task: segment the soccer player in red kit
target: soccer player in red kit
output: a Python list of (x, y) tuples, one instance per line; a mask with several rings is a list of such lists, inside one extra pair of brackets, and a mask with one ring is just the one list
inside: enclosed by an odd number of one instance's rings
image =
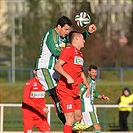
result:
[(32, 133), (32, 127), (34, 126), (40, 131), (43, 133), (50, 133), (50, 127), (47, 120), (46, 115), (49, 111), (46, 107), (45, 96), (45, 92), (43, 88), (36, 75), (36, 71), (34, 70), (33, 72), (35, 75), (36, 76), (27, 81), (24, 90), (24, 92), (22, 106), (22, 113), (24, 128), (24, 133)]
[(63, 49), (57, 62), (55, 66), (55, 70), (61, 74), (61, 77), (57, 85), (56, 92), (59, 99), (60, 104), (63, 112), (65, 116), (66, 122), (64, 126), (64, 133), (72, 133), (72, 125), (73, 125), (75, 120), (79, 122), (80, 122), (82, 117), (81, 108), (81, 102), (79, 94), (80, 90), (79, 85), (80, 83), (84, 83), (87, 89), (87, 93), (86, 96), (89, 97), (90, 89), (90, 87), (83, 72), (83, 56), (80, 50), (84, 45), (85, 41), (82, 34), (79, 32), (75, 31), (71, 31), (69, 35), (69, 36), (71, 43), (70, 45)]

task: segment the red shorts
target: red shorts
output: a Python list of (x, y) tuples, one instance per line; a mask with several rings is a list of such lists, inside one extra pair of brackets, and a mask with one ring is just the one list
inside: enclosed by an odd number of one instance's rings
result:
[(32, 112), (27, 110), (28, 109), (22, 109), (23, 120), (24, 128), (24, 133), (29, 133), (27, 132), (32, 133), (32, 127), (36, 127), (39, 131), (43, 132), (48, 131), (50, 131), (50, 127), (46, 118), (42, 119), (36, 114)]
[(62, 112), (65, 113), (75, 112), (75, 110), (81, 110), (82, 107), (81, 104), (80, 96), (78, 95), (79, 93), (78, 94), (79, 90), (79, 86), (75, 86), (75, 89), (73, 90), (67, 88), (63, 86), (60, 86), (58, 83), (56, 90), (57, 95), (60, 101), (60, 105), (62, 109)]

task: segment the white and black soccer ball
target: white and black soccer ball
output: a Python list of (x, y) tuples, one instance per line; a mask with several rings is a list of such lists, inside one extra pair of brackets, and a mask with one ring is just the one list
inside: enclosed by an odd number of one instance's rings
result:
[(78, 26), (84, 28), (82, 27), (86, 27), (89, 23), (90, 25), (91, 20), (90, 16), (88, 16), (90, 15), (85, 12), (79, 12), (75, 17), (75, 21)]

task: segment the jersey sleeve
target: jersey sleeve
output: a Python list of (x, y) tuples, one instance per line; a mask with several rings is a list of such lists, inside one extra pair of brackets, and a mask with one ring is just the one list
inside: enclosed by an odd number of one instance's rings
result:
[(50, 33), (47, 35), (47, 37), (46, 44), (51, 53), (55, 56), (59, 56), (61, 51), (62, 50), (57, 48), (59, 47), (56, 47), (57, 43), (56, 32), (55, 34), (53, 30), (48, 32)]
[(85, 30), (85, 32), (83, 34), (84, 39), (86, 39), (92, 34), (87, 31), (89, 30)]
[(99, 95), (97, 91), (94, 91), (94, 98), (98, 98), (98, 94)]

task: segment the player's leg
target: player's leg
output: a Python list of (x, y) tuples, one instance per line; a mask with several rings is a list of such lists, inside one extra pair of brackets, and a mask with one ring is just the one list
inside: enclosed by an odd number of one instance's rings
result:
[(26, 112), (25, 110), (22, 110), (22, 116), (24, 128), (24, 133), (32, 133), (32, 128), (34, 124), (34, 122), (32, 116), (29, 112), (30, 111)]
[(99, 122), (98, 117), (95, 111), (93, 112), (89, 112), (90, 115), (90, 119), (92, 123), (94, 131), (94, 133), (101, 133), (101, 128)]
[[(82, 119), (81, 105), (81, 102), (80, 97), (76, 99), (75, 102), (75, 110), (76, 108), (75, 113), (75, 121), (76, 121), (73, 126), (73, 130), (85, 130), (86, 129), (90, 127), (84, 123), (82, 123), (84, 124), (80, 123)], [(80, 131), (78, 131), (78, 132), (79, 132)], [(76, 131), (76, 133), (77, 133), (77, 132)]]
[(60, 101), (61, 109), (62, 107), (62, 112), (63, 112), (65, 116), (66, 122), (64, 126), (63, 133), (72, 133), (72, 126), (74, 122), (74, 113), (75, 109), (74, 106), (74, 102), (73, 97), (69, 94), (71, 94), (71, 91), (70, 90), (65, 88), (66, 87), (60, 86), (58, 84), (57, 88), (58, 87), (56, 91), (57, 94)]
[(50, 126), (46, 118), (44, 119), (39, 118), (41, 117), (37, 117), (35, 121), (35, 126), (37, 129), (43, 133), (50, 133), (51, 131), (50, 130)]
[(65, 125), (64, 126), (63, 133), (72, 133), (72, 126), (74, 122), (74, 112), (70, 112), (68, 113), (64, 113), (66, 121)]
[(75, 121), (77, 122), (81, 122), (82, 117), (82, 113), (81, 110), (75, 110)]
[(54, 89), (51, 89), (45, 92), (51, 97), (51, 98), (56, 110), (57, 114), (59, 118), (63, 123), (64, 125), (66, 121), (65, 118), (64, 113), (63, 115), (59, 102), (59, 100), (56, 94), (56, 88), (52, 88)]
[(59, 79), (59, 74), (54, 71), (55, 70), (47, 69), (41, 69), (37, 70), (37, 75), (40, 82), (43, 86), (46, 92), (51, 98), (55, 108), (58, 116), (59, 118), (63, 123), (63, 124), (65, 123), (65, 119), (64, 115), (61, 111), (61, 110), (58, 98), (56, 94), (56, 88), (57, 82)]
[(32, 127), (33, 127), (31, 123), (33, 121), (26, 120), (22, 122), (24, 122), (24, 133), (34, 133), (32, 131)]

